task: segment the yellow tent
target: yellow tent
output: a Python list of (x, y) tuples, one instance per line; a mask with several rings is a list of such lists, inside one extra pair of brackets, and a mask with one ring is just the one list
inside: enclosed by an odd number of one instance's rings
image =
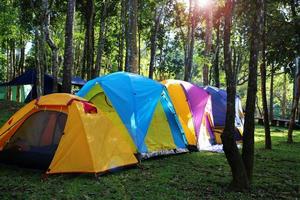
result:
[(47, 174), (77, 172), (96, 173), (103, 172), (115, 168), (135, 164), (137, 163), (131, 143), (131, 138), (126, 134), (121, 134), (125, 131), (120, 131), (120, 127), (114, 126), (110, 119), (103, 112), (81, 98), (67, 94), (51, 94), (32, 101), (17, 112), (8, 120), (0, 130), (0, 161), (8, 163), (19, 164), (27, 166), (47, 169)]

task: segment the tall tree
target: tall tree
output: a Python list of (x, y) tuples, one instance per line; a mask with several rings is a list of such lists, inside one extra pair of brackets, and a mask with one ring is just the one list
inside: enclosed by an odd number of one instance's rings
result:
[(236, 87), (236, 69), (233, 68), (231, 56), (232, 56), (230, 45), (231, 30), (232, 24), (232, 18), (234, 6), (234, 0), (227, 0), (225, 4), (225, 8), (224, 15), (225, 19), (224, 32), (224, 66), (226, 75), (227, 91), (227, 107), (225, 128), (221, 136), (224, 152), (230, 166), (233, 178), (230, 185), (230, 189), (235, 190), (243, 190), (248, 189), (249, 185), (242, 159), (240, 155), (236, 144), (234, 138), (233, 134), (235, 131), (235, 109)]
[(270, 126), (269, 119), (269, 115), (267, 102), (266, 85), (266, 40), (265, 35), (266, 37), (266, 7), (265, 2), (261, 2), (263, 3), (263, 17), (262, 44), (262, 62), (260, 66), (261, 76), (261, 90), (263, 106), (264, 128), (265, 126), (265, 147), (266, 149), (270, 149), (272, 148), (271, 139)]
[(213, 8), (211, 4), (212, 3), (206, 3), (208, 4), (207, 6), (205, 18), (206, 23), (205, 38), (205, 46), (204, 55), (207, 59), (208, 58), (205, 62), (204, 66), (203, 67), (203, 85), (208, 85), (209, 83), (209, 75), (208, 77), (209, 71), (209, 66), (207, 62), (207, 60), (211, 60), (209, 58), (211, 52), (212, 40), (212, 36), (213, 18)]
[(195, 39), (195, 31), (196, 29), (198, 12), (195, 0), (190, 0), (189, 3), (188, 30), (186, 42), (185, 47), (186, 48), (185, 53), (185, 67), (184, 80), (187, 81), (191, 81), (192, 70), (193, 62), (194, 49)]
[(153, 79), (153, 75), (155, 62), (157, 42), (157, 36), (161, 19), (161, 18), (163, 11), (163, 6), (157, 5), (155, 9), (154, 20), (154, 25), (152, 29), (151, 38), (151, 44), (150, 57), (149, 74), (149, 78)]
[(138, 1), (136, 0), (128, 0), (128, 23), (127, 34), (127, 38), (126, 43), (127, 41), (126, 50), (126, 60), (127, 60), (125, 68), (127, 72), (128, 71), (134, 73), (138, 73), (137, 58), (138, 58), (137, 45), (137, 13)]
[(216, 20), (215, 26), (216, 32), (216, 40), (214, 57), (213, 68), (213, 73), (214, 83), (215, 87), (219, 88), (220, 86), (219, 68), (219, 63), (220, 45), (220, 17), (218, 16)]
[(246, 111), (244, 128), (243, 139), (243, 145), (242, 156), (245, 167), (249, 181), (251, 182), (252, 178), (253, 169), (254, 161), (254, 138), (255, 122), (254, 124), (255, 107), (257, 88), (257, 70), (262, 31), (263, 23), (263, 10), (264, 0), (255, 0), (255, 2), (249, 1), (251, 5), (250, 13), (252, 17), (252, 21), (250, 33), (250, 55), (248, 71), (249, 71), (248, 80), (247, 96), (246, 105)]
[(88, 79), (92, 78), (90, 77), (95, 77), (94, 62), (94, 27), (95, 9), (94, 0), (86, 0), (85, 10), (86, 30), (86, 41), (87, 43), (85, 47), (87, 48), (86, 51), (86, 59), (87, 65), (86, 65), (88, 73)]
[(62, 91), (67, 93), (71, 93), (71, 80), (72, 76), (73, 58), (73, 26), (74, 22), (75, 8), (76, 0), (68, 0), (67, 5), (67, 13), (65, 27), (65, 40), (64, 59), (63, 78), (62, 87)]
[[(297, 75), (296, 73), (295, 86), (295, 94), (293, 98), (293, 106), (291, 112), (291, 116), (289, 124), (288, 137), (287, 141), (288, 143), (292, 143), (293, 141), (293, 130), (295, 125), (296, 111), (298, 107), (300, 95), (300, 73), (298, 73)], [(299, 16), (297, 13), (297, 7), (299, 6), (298, 1), (292, 0), (290, 0), (290, 5), (292, 14), (292, 18), (294, 26), (294, 30), (296, 38), (296, 47), (298, 55), (299, 55), (300, 51), (300, 23)]]
[(271, 63), (271, 68), (270, 72), (271, 70), (270, 85), (270, 97), (269, 101), (270, 99), (269, 112), (270, 120), (272, 123), (272, 121), (274, 117), (273, 109), (274, 101), (274, 97), (273, 99), (274, 95), (274, 65), (275, 64)]
[(103, 52), (104, 48), (105, 36), (106, 23), (107, 11), (107, 3), (105, 0), (102, 5), (102, 12), (100, 18), (100, 24), (99, 37), (98, 46), (96, 62), (95, 67), (95, 72), (93, 78), (99, 76), (101, 68), (102, 62)]
[(36, 83), (36, 87), (37, 97), (41, 97), (39, 96), (43, 95), (42, 86), (42, 68), (41, 57), (40, 36), (39, 31), (36, 27), (35, 32), (35, 50), (36, 64), (35, 62), (36, 68), (36, 72), (37, 76)]
[(58, 66), (58, 50), (59, 50), (58, 46), (54, 43), (50, 30), (51, 12), (51, 8), (55, 1), (52, 1), (52, 5), (50, 7), (48, 0), (44, 0), (42, 1), (43, 15), (43, 29), (46, 41), (52, 52), (52, 64), (52, 68), (53, 86), (53, 90), (54, 92), (57, 91), (57, 84)]
[(123, 71), (124, 49), (125, 38), (126, 26), (126, 2), (125, 0), (121, 0), (121, 4), (120, 21), (120, 28), (121, 30), (119, 36), (119, 44), (118, 61), (118, 71)]
[(290, 123), (289, 121), (288, 137), (287, 142), (289, 143), (293, 143), (293, 130), (295, 125), (296, 111), (298, 107), (300, 95), (300, 73), (298, 73), (296, 77), (295, 92), (295, 94), (293, 100), (293, 104), (291, 114)]

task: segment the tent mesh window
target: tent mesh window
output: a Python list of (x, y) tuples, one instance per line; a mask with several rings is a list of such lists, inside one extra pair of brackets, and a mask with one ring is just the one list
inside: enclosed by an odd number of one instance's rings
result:
[(50, 164), (52, 160), (64, 130), (67, 118), (67, 114), (61, 112), (53, 111), (40, 111), (33, 114), (22, 124), (11, 138), (0, 155), (0, 160), (10, 164), (15, 164), (22, 165), (26, 167), (41, 168), (46, 169)]

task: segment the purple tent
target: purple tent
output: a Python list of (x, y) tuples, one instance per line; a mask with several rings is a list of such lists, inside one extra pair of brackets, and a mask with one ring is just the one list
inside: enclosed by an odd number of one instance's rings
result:
[(213, 120), (211, 102), (211, 97), (209, 93), (202, 88), (190, 83), (184, 81), (176, 80), (168, 80), (163, 82), (166, 86), (171, 97), (171, 99), (175, 107), (175, 109), (181, 123), (186, 135), (189, 145), (196, 146), (200, 149), (205, 146), (215, 144), (214, 135), (212, 130), (213, 124)]

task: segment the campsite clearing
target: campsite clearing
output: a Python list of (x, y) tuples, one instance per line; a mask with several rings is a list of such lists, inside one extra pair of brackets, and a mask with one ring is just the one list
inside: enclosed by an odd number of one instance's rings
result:
[[(227, 199), (291, 199), (300, 198), (300, 132), (295, 130), (295, 139), (296, 143), (290, 145), (286, 143), (287, 130), (282, 128), (272, 128), (273, 151), (263, 150), (264, 142), (264, 130), (262, 126), (256, 126), (256, 136), (255, 165), (252, 191), (249, 193), (235, 193), (227, 192), (226, 188), (231, 177), (230, 170), (225, 157), (223, 154), (205, 152), (189, 153), (180, 155), (164, 156), (154, 159), (143, 161), (141, 167), (134, 166), (128, 169), (124, 169), (101, 176), (96, 180), (93, 175), (87, 174), (76, 175), (72, 174), (55, 175), (51, 175), (45, 180), (42, 179), (43, 175), (43, 171), (38, 170), (24, 169), (18, 167), (5, 165), (0, 164), (0, 199), (93, 199), (97, 198), (106, 199), (194, 199), (214, 199), (218, 198)], [(9, 118), (12, 113), (20, 107), (19, 105), (2, 101), (0, 103), (0, 127)]]

